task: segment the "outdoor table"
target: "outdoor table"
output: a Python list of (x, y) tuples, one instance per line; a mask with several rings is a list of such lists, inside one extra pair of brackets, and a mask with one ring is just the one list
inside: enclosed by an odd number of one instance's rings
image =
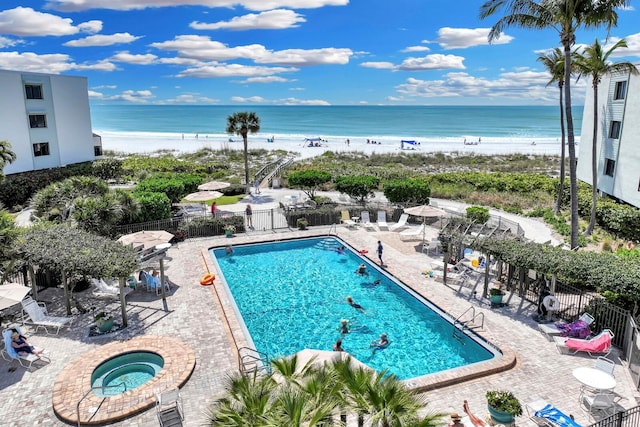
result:
[(355, 222), (358, 223), (360, 222), (360, 217), (358, 216), (354, 216), (350, 218)]
[(573, 370), (573, 376), (583, 385), (596, 390), (611, 390), (615, 388), (617, 383), (613, 376), (601, 370), (591, 367), (580, 367)]

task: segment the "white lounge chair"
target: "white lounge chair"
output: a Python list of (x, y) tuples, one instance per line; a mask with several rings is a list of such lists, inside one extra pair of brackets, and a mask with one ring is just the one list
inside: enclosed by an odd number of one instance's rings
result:
[(409, 216), (408, 214), (402, 214), (397, 223), (390, 226), (389, 229), (391, 231), (399, 231), (408, 227), (407, 222), (407, 220)]
[[(101, 279), (95, 279), (93, 278), (89, 280), (97, 289), (96, 293), (99, 294), (109, 296), (119, 296), (120, 293), (119, 286), (115, 286), (108, 284), (105, 280)], [(124, 293), (125, 297), (134, 290), (134, 289), (125, 284)]]
[(161, 427), (167, 426), (182, 426), (182, 422), (184, 419), (184, 413), (181, 396), (177, 387), (173, 389), (167, 390), (159, 394), (156, 394), (156, 412)]
[(422, 223), (419, 227), (406, 230), (399, 232), (400, 240), (422, 240), (425, 233), (425, 229), (426, 225)]
[(428, 256), (432, 251), (436, 256), (440, 251), (442, 246), (440, 241), (436, 238), (428, 242), (423, 243), (423, 252), (426, 252)]
[(377, 224), (380, 230), (384, 229), (382, 228), (388, 229), (389, 227), (387, 222), (386, 221), (386, 212), (381, 210), (379, 210), (377, 216)]
[(360, 223), (365, 229), (370, 230), (374, 230), (375, 232), (375, 227), (373, 223), (371, 223), (370, 218), (369, 212), (367, 211), (362, 211), (361, 214), (361, 221)]
[(599, 355), (607, 356), (611, 352), (612, 346), (612, 339), (614, 335), (612, 331), (608, 329), (604, 329), (597, 335), (590, 339), (567, 338), (563, 337), (553, 337), (558, 350), (560, 353), (567, 352), (571, 354), (575, 354), (579, 352), (587, 352), (590, 356)]
[(62, 327), (69, 326), (73, 319), (69, 317), (65, 317), (49, 316), (45, 304), (34, 300), (30, 297), (26, 297), (22, 302), (22, 324), (30, 324), (36, 327), (36, 332), (40, 327), (44, 328), (46, 333), (49, 334), (49, 328), (55, 328), (56, 332), (54, 333), (57, 335)]
[[(0, 354), (2, 358), (8, 361), (16, 360), (24, 367), (28, 369), (32, 367), (33, 363), (42, 360), (50, 363), (51, 362), (50, 358), (42, 354), (41, 355), (42, 349), (34, 347), (35, 350), (41, 354), (28, 353), (22, 352), (18, 353), (12, 345), (12, 338), (13, 330), (11, 328), (3, 330), (2, 334), (4, 342), (4, 347), (1, 351)], [(20, 328), (16, 326), (13, 327), (18, 331), (18, 334), (22, 335)]]
[(345, 210), (344, 210), (342, 211), (341, 212), (341, 223), (346, 225), (349, 228), (353, 228), (357, 227), (357, 223), (353, 220), (351, 218), (349, 214), (349, 211)]

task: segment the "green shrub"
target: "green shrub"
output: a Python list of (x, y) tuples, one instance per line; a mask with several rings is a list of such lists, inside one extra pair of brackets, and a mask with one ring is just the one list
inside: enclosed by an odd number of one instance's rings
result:
[(468, 219), (474, 221), (475, 223), (482, 224), (486, 223), (489, 219), (489, 210), (486, 208), (478, 206), (471, 206), (466, 208), (466, 215)]
[(100, 178), (104, 180), (118, 180), (123, 177), (122, 160), (113, 158), (107, 158), (94, 161), (92, 165), (92, 171), (93, 175)]
[(140, 210), (135, 218), (134, 222), (144, 222), (161, 219), (169, 218), (171, 214), (171, 202), (165, 193), (143, 192), (136, 192), (134, 195), (140, 207)]

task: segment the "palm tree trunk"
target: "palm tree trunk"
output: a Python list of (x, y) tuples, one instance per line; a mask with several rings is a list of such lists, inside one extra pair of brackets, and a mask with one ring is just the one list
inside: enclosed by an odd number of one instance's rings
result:
[(597, 183), (598, 179), (597, 174), (597, 160), (596, 156), (597, 152), (597, 142), (598, 120), (598, 85), (594, 79), (593, 86), (594, 95), (593, 104), (593, 108), (594, 120), (592, 140), (592, 157), (591, 161), (592, 177), (592, 202), (589, 225), (585, 233), (587, 235), (591, 235), (595, 226), (596, 218), (597, 188)]
[(566, 159), (565, 158), (565, 141), (566, 137), (565, 132), (565, 125), (563, 105), (563, 88), (564, 82), (559, 82), (559, 95), (560, 115), (561, 137), (560, 179), (555, 209), (555, 213), (560, 212), (562, 205), (562, 201), (564, 197), (565, 166)]
[(242, 133), (244, 148), (244, 158), (245, 180), (245, 193), (248, 194), (250, 193), (249, 173), (248, 162), (248, 138), (247, 133)]
[(570, 86), (571, 66), (571, 34), (565, 34), (562, 38), (565, 60), (564, 86), (565, 94), (565, 111), (567, 123), (567, 132), (569, 160), (570, 194), (571, 199), (570, 203), (571, 209), (571, 236), (570, 243), (571, 249), (578, 248), (578, 218), (577, 181), (576, 166), (575, 139), (571, 106), (571, 90)]

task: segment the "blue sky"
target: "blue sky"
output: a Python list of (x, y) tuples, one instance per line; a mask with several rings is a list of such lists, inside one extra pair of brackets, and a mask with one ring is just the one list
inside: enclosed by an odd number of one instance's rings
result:
[[(500, 15), (483, 20), (478, 19), (480, 0), (42, 0), (2, 0), (0, 7), (0, 69), (88, 76), (91, 103), (262, 105), (516, 105), (557, 104), (557, 88), (545, 86), (550, 78), (536, 58), (560, 42), (554, 30), (539, 31), (507, 30), (498, 41), (489, 46), (486, 35)], [(610, 41), (625, 37), (629, 46), (623, 60), (640, 61), (640, 32), (638, 11), (631, 7), (619, 11), (619, 25), (610, 33)], [(588, 44), (607, 35), (604, 30), (577, 33), (577, 43)], [(580, 105), (586, 89), (584, 78), (576, 86), (573, 103)]]

